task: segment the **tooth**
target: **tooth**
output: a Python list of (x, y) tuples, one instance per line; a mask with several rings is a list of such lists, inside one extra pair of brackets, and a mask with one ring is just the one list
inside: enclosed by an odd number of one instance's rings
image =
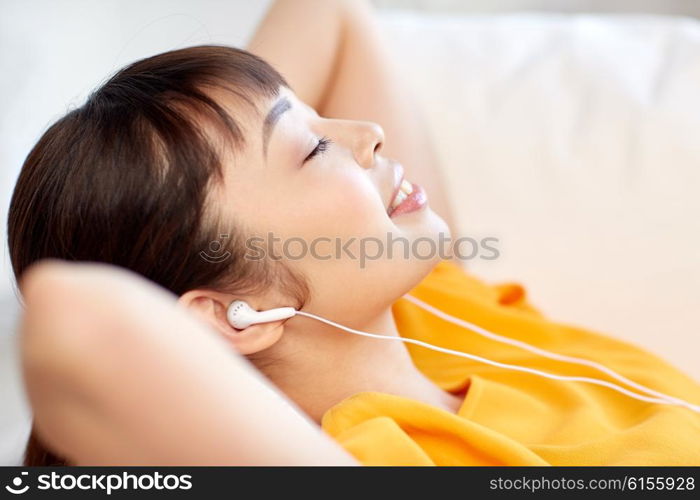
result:
[(408, 181), (404, 179), (401, 184), (400, 189), (407, 194), (411, 194), (413, 190), (412, 184)]
[(400, 190), (397, 194), (394, 200), (391, 205), (391, 208), (394, 209), (400, 204), (407, 198), (407, 196), (404, 192)]

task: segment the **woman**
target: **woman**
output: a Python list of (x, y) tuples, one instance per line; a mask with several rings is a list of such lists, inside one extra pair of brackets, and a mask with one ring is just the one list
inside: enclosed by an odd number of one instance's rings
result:
[[(651, 355), (621, 342), (546, 321), (527, 302), (520, 286), (485, 286), (436, 254), (379, 252), (361, 264), (355, 257), (363, 242), (401, 239), (413, 247), (448, 234), (449, 213), (428, 138), (404, 84), (392, 68), (367, 4), (355, 1), (275, 3), (248, 48), (273, 66), (247, 53), (220, 47), (200, 47), (162, 54), (126, 67), (47, 132), (26, 160), (13, 197), (9, 221), (11, 259), (27, 303), (23, 356), (35, 421), (26, 463), (186, 463), (541, 464), (700, 463), (699, 451), (688, 447), (688, 435), (700, 436), (700, 418), (685, 409), (638, 402), (601, 387), (541, 380), (402, 345), (353, 336), (301, 317), (235, 329), (227, 322), (226, 309), (233, 300), (244, 299), (258, 310), (291, 305), (360, 330), (407, 337), (564, 374), (602, 375), (578, 366), (544, 360), (467, 335), (398, 299), (409, 291), (457, 316), (466, 314), (484, 326), (555, 351), (598, 359), (645, 385), (698, 403), (700, 390), (695, 382)], [(43, 258), (103, 262), (130, 269), (176, 294), (179, 304), (201, 320), (197, 324), (144, 283), (99, 268), (48, 264), (26, 271)], [(250, 258), (251, 242), (262, 243), (255, 255), (275, 256), (275, 241), (315, 242), (317, 254), (294, 259)], [(238, 357), (223, 352), (221, 340), (244, 356), (294, 403), (288, 406)], [(336, 240), (347, 244), (348, 253), (333, 254)], [(78, 322), (65, 311), (82, 304)]]

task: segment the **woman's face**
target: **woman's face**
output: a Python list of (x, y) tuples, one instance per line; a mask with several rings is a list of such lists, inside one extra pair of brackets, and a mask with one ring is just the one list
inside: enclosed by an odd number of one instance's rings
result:
[(278, 96), (258, 105), (260, 114), (251, 114), (242, 123), (246, 144), (244, 150), (236, 153), (225, 166), (224, 181), (215, 197), (221, 204), (225, 221), (233, 221), (246, 229), (248, 254), (251, 259), (273, 258), (301, 273), (309, 283), (310, 297), (304, 308), (351, 325), (360, 325), (364, 319), (379, 313), (418, 283), (439, 260), (437, 245), (439, 233), (448, 234), (447, 225), (430, 208), (420, 186), (413, 186), (413, 192), (405, 197), (407, 183), (399, 190), (405, 175), (399, 162), (381, 156), (381, 150), (385, 139), (381, 127), (373, 123), (322, 118), (310, 107), (300, 101), (291, 90), (282, 87)]

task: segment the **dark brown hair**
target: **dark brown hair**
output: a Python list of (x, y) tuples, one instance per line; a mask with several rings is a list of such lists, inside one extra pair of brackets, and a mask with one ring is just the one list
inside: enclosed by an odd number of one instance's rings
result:
[[(309, 292), (301, 276), (282, 266), (271, 267), (270, 263), (243, 262), (245, 231), (222, 221), (206, 202), (213, 183), (222, 179), (221, 146), (203, 131), (214, 128), (232, 153), (246, 143), (236, 120), (212, 96), (214, 91), (229, 92), (240, 104), (254, 106), (256, 98), (274, 97), (286, 82), (271, 66), (248, 52), (224, 46), (199, 46), (168, 52), (133, 63), (115, 74), (89, 97), (84, 105), (69, 112), (46, 131), (25, 160), (12, 197), (8, 220), (8, 242), (14, 274), (18, 280), (30, 265), (43, 258), (104, 262), (133, 270), (178, 295), (196, 287), (239, 292), (260, 289), (275, 283), (302, 304)], [(33, 427), (25, 453), (24, 465), (66, 465), (66, 461), (45, 448)], [(217, 240), (231, 256), (220, 261), (201, 256)]]

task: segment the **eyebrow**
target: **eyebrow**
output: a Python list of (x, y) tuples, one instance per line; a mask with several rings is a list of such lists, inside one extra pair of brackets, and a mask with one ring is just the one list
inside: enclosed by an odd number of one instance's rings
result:
[(291, 108), (291, 102), (286, 97), (282, 97), (275, 103), (268, 113), (263, 124), (263, 148), (264, 154), (266, 157), (269, 140), (275, 125), (280, 118), (282, 114)]

